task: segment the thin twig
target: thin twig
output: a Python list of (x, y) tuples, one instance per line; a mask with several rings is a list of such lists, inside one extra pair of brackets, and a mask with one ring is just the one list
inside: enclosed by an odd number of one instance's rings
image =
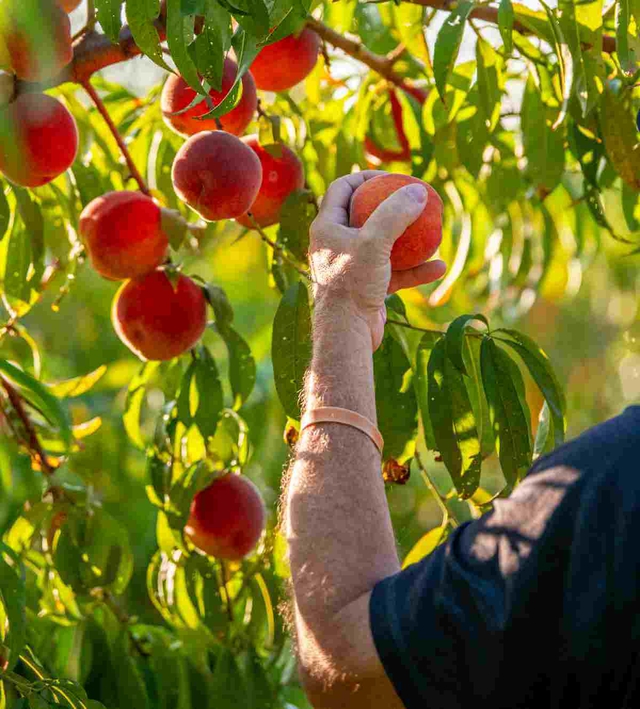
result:
[(234, 616), (231, 598), (228, 585), (229, 583), (228, 571), (227, 566), (225, 561), (221, 559), (220, 564), (225, 594), (226, 605), (229, 621), (232, 625), (234, 621)]
[(459, 526), (460, 522), (447, 504), (445, 497), (439, 492), (435, 484), (431, 479), (422, 461), (420, 454), (416, 450), (414, 457), (419, 468), (422, 477), (427, 487), (430, 491), (435, 499), (443, 514), (443, 518), (453, 527)]
[(102, 116), (118, 146), (126, 162), (132, 178), (137, 182), (140, 191), (147, 195), (151, 194), (145, 181), (134, 162), (124, 141), (107, 110), (104, 103), (95, 89), (88, 80), (83, 85), (83, 87), (95, 105), (98, 111)]
[(4, 377), (0, 377), (0, 383), (5, 391), (9, 401), (14, 411), (20, 420), (26, 432), (28, 448), (31, 455), (40, 466), (43, 472), (49, 477), (53, 476), (55, 471), (49, 463), (46, 455), (43, 450), (32, 423), (27, 414), (19, 394), (9, 383)]
[(251, 213), (246, 213), (254, 228), (258, 233), (263, 241), (267, 244), (296, 270), (300, 274), (305, 278), (310, 281), (312, 280), (310, 274), (302, 268), (292, 259), (286, 254), (282, 246), (270, 238), (259, 225)]
[(148, 657), (149, 653), (141, 644), (132, 632), (131, 625), (131, 617), (118, 604), (112, 593), (108, 590), (100, 589), (99, 599), (111, 610), (118, 621), (121, 625), (125, 626), (132, 644), (138, 653), (143, 657)]

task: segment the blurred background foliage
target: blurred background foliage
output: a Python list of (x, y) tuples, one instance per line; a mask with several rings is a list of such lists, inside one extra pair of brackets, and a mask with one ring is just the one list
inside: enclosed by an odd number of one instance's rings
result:
[[(514, 35), (517, 48), (509, 64), (489, 45), (502, 46), (497, 28), (479, 22), (465, 28), (455, 70), (444, 76), (450, 101), (445, 112), (434, 87), (441, 82), (431, 67), (436, 40), (448, 14), (411, 4), (343, 2), (313, 3), (324, 23), (340, 33), (352, 32), (375, 54), (386, 55), (403, 42), (408, 50), (393, 67), (399, 74), (432, 91), (423, 105), (401, 93), (406, 131), (415, 162), (386, 165), (389, 170), (419, 173), (435, 185), (445, 200), (445, 238), (439, 255), (452, 266), (445, 282), (402, 294), (408, 319), (417, 327), (440, 330), (461, 314), (483, 312), (494, 328), (515, 328), (533, 338), (548, 354), (565, 393), (568, 438), (640, 400), (640, 253), (640, 209), (637, 192), (620, 179), (613, 165), (603, 158), (590, 186), (570, 144), (573, 129), (590, 123), (575, 106), (569, 106), (565, 142), (537, 144), (535, 130), (525, 131), (524, 149), (514, 137), (521, 121), (536, 120), (551, 106), (558, 116), (561, 68), (552, 43)], [(83, 439), (56, 476), (71, 489), (81, 489), (127, 531), (132, 553), (132, 575), (121, 603), (142, 628), (138, 642), (169, 648), (158, 656), (169, 663), (171, 640), (149, 595), (147, 571), (158, 548), (157, 509), (149, 502), (146, 454), (132, 443), (123, 423), (128, 388), (141, 364), (114, 335), (110, 320), (111, 301), (118, 285), (98, 277), (83, 260), (76, 236), (78, 206), (109, 190), (128, 187), (116, 144), (98, 114), (75, 85), (66, 84), (52, 91), (69, 105), (81, 130), (81, 155), (70, 172), (34, 192), (44, 217), (43, 234), (47, 249), (44, 290), (38, 295), (7, 286), (11, 273), (3, 275), (3, 322), (18, 314), (17, 330), (3, 332), (0, 355), (46, 382), (57, 382), (107, 368), (88, 392), (65, 401), (73, 423), (100, 429)], [(296, 275), (277, 262), (258, 235), (225, 221), (210, 225), (202, 235), (188, 237), (179, 255), (185, 271), (225, 289), (235, 312), (234, 327), (247, 340), (257, 364), (256, 387), (241, 411), (249, 429), (250, 453), (244, 471), (262, 490), (274, 525), (280, 483), (289, 452), (282, 435), (288, 420), (275, 393), (271, 351), (272, 325), (281, 297), (280, 286)], [(398, 136), (389, 118), (386, 83), (361, 63), (328, 45), (309, 79), (286, 95), (263, 95), (263, 109), (280, 118), (283, 138), (303, 157), (309, 188), (320, 197), (333, 179), (369, 162), (361, 147), (366, 134), (395, 149)], [(194, 219), (175, 196), (170, 181), (170, 164), (182, 141), (162, 123), (158, 98), (164, 72), (146, 57), (104, 70), (94, 83), (129, 146), (132, 156), (158, 200)], [(93, 624), (77, 622), (70, 602), (58, 620), (54, 646), (47, 647), (43, 632), (37, 652), (58, 676), (82, 681), (111, 707), (85, 653), (101, 651)], [(428, 530), (440, 528), (443, 507), (415, 466), (407, 485), (388, 487), (388, 498), (403, 559)], [(42, 495), (43, 478), (11, 437), (0, 438), (0, 530), (9, 530), (24, 511), (25, 500), (36, 501)], [(637, 70), (623, 71), (618, 57), (607, 57), (601, 89), (615, 97), (625, 81), (626, 122), (640, 109)], [(460, 520), (480, 512), (452, 496), (449, 474), (419, 437), (417, 446), (426, 471)], [(151, 437), (166, 400), (160, 384), (146, 389), (140, 431), (145, 440)], [(482, 487), (491, 496), (504, 484), (496, 454), (484, 461)], [(279, 702), (307, 706), (290, 668)], [(203, 339), (225, 373), (228, 355), (223, 341), (210, 329)], [(535, 427), (544, 400), (531, 378), (526, 376), (526, 397)], [(477, 79), (478, 61), (494, 68), (494, 94), (487, 97)], [(101, 618), (112, 648), (119, 642), (117, 605), (110, 621)], [(524, 80), (534, 64), (543, 83), (539, 94)], [(16, 232), (0, 242), (0, 257), (6, 265)], [(261, 119), (253, 127), (268, 142), (273, 124)], [(606, 217), (597, 218), (590, 189), (597, 189)], [(422, 333), (406, 330), (409, 348), (414, 352)], [(76, 30), (84, 25), (84, 3), (72, 16)], [(25, 196), (3, 184), (10, 205)], [(610, 12), (605, 14), (605, 31), (617, 32)], [(45, 613), (28, 620), (35, 625), (51, 623)], [(286, 572), (274, 585), (274, 601), (282, 590)], [(9, 229), (26, 229), (16, 218)], [(223, 377), (227, 402), (232, 395)], [(99, 604), (91, 613), (108, 613)], [(183, 706), (165, 699), (162, 706)]]

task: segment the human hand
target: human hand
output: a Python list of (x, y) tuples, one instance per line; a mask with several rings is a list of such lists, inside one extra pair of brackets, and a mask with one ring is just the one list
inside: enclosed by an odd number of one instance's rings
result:
[(316, 306), (325, 309), (347, 309), (350, 314), (363, 320), (369, 328), (374, 351), (382, 343), (386, 318), (385, 296), (399, 290), (429, 283), (442, 277), (446, 270), (445, 262), (438, 260), (429, 261), (409, 270), (392, 272), (390, 261), (391, 250), (396, 239), (420, 216), (427, 203), (427, 191), (418, 184), (409, 185), (398, 190), (383, 202), (360, 229), (349, 228), (349, 209), (352, 195), (363, 182), (385, 173), (381, 171), (365, 171), (340, 178), (330, 186), (321, 204), (319, 214), (311, 226), (310, 261)]

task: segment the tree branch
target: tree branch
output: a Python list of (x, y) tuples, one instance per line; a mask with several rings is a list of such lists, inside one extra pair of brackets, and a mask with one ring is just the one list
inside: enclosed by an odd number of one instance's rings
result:
[[(470, 13), (469, 17), (498, 25), (498, 8), (484, 5), (474, 8)], [(433, 8), (438, 10), (449, 11), (453, 9), (451, 0), (402, 0), (405, 2), (425, 7)], [(616, 52), (616, 41), (614, 37), (604, 35), (602, 51), (610, 54)], [(513, 28), (521, 34), (526, 35), (531, 35), (536, 33), (517, 20), (514, 23)], [(520, 9), (518, 5), (514, 3), (513, 8), (516, 16)]]

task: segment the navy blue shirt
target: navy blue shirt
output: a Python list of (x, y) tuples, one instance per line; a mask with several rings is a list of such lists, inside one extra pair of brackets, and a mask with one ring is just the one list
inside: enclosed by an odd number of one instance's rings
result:
[[(426, 559), (377, 584), (371, 597), (370, 616), (375, 643), (386, 672), (407, 709), (447, 709), (475, 706), (497, 709), (572, 709), (640, 707), (640, 406), (634, 406), (537, 461), (526, 479), (507, 500), (496, 501), (494, 510), (479, 520), (459, 526), (444, 543)], [(558, 473), (550, 469), (565, 465)]]

